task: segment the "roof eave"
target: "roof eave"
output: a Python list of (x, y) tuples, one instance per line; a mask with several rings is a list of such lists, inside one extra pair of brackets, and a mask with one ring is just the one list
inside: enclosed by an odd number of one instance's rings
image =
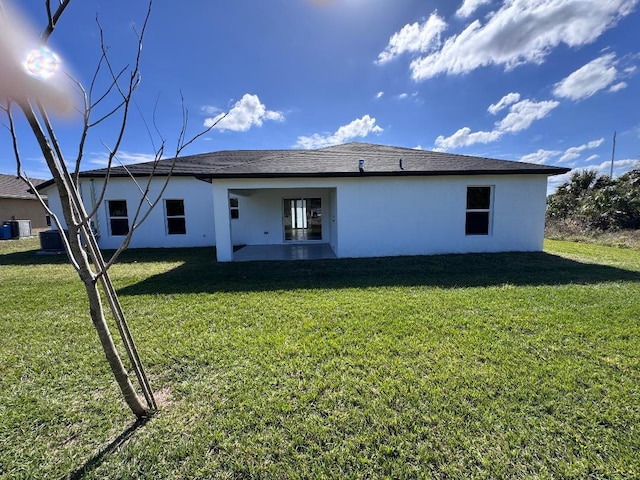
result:
[(243, 179), (252, 178), (344, 178), (387, 177), (416, 177), (449, 176), (512, 175), (543, 175), (552, 176), (566, 173), (572, 170), (568, 168), (544, 169), (500, 170), (469, 170), (463, 171), (449, 170), (445, 171), (385, 172), (300, 172), (272, 173), (240, 173), (208, 174), (194, 175), (199, 179), (228, 179), (239, 178)]
[[(200, 180), (227, 179), (252, 179), (261, 178), (265, 179), (282, 178), (355, 178), (378, 177), (423, 177), (446, 176), (519, 175), (543, 175), (552, 176), (570, 172), (571, 168), (555, 167), (542, 167), (537, 169), (516, 169), (506, 170), (496, 169), (488, 170), (484, 169), (464, 170), (418, 171), (376, 171), (354, 172), (258, 172), (236, 173), (196, 173), (174, 172), (170, 175), (174, 177), (193, 177)], [(167, 173), (136, 172), (124, 173), (112, 173), (108, 175), (113, 178), (146, 177), (153, 175), (159, 177), (167, 177)], [(94, 172), (79, 173), (81, 178), (105, 178), (107, 174)], [(55, 184), (55, 180), (49, 180), (35, 187), (39, 192)]]

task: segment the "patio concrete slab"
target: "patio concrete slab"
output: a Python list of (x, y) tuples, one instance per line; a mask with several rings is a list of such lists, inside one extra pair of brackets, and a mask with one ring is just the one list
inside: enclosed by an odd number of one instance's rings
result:
[(337, 257), (329, 244), (323, 243), (315, 244), (295, 244), (273, 245), (248, 245), (241, 248), (233, 253), (233, 261), (255, 261), (276, 260), (274, 261), (299, 260), (334, 259)]

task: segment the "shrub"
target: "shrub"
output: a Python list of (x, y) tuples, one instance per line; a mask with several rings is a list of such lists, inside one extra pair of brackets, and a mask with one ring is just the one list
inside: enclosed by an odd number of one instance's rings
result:
[(554, 194), (548, 197), (547, 204), (547, 220), (551, 223), (570, 223), (586, 229), (603, 231), (623, 229), (640, 229), (640, 168), (637, 168), (615, 179), (605, 175), (600, 176), (593, 170), (587, 170), (574, 172), (569, 181), (559, 186)]

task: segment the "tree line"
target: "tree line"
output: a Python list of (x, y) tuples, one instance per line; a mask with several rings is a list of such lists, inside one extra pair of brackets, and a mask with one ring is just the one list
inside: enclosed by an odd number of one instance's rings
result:
[(568, 181), (558, 187), (554, 193), (547, 198), (547, 219), (551, 221), (561, 221), (573, 223), (585, 229), (602, 231), (640, 228), (640, 166), (614, 179), (607, 175), (600, 175), (594, 170), (575, 171)]

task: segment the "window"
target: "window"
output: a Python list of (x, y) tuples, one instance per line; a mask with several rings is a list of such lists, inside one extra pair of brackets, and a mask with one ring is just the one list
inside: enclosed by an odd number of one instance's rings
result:
[(186, 222), (184, 206), (184, 201), (180, 199), (181, 200), (165, 200), (165, 207), (167, 223), (167, 232), (169, 235), (186, 234)]
[(111, 231), (111, 235), (116, 236), (125, 236), (129, 231), (127, 207), (126, 200), (108, 200), (108, 209)]
[(491, 205), (491, 187), (487, 186), (467, 187), (466, 215), (465, 235), (489, 235), (490, 229)]
[(231, 198), (229, 199), (230, 211), (230, 218), (233, 219), (238, 219), (239, 217), (239, 207), (238, 198)]

